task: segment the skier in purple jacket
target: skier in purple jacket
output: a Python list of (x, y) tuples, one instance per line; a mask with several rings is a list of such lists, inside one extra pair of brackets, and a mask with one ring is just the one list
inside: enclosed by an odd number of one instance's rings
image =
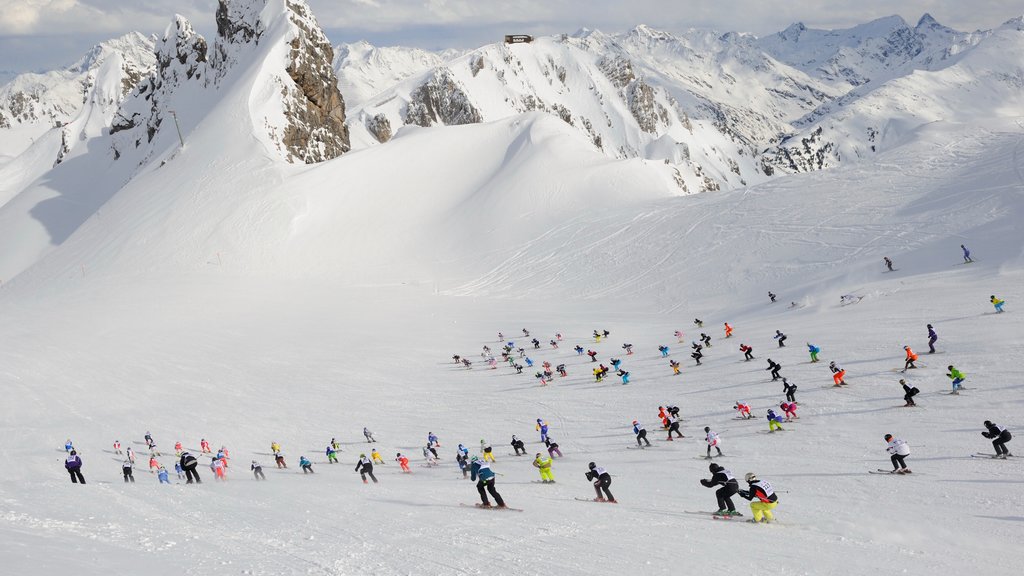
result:
[(82, 462), (81, 458), (77, 454), (76, 450), (71, 450), (66, 459), (65, 466), (71, 478), (72, 483), (76, 483), (87, 484), (81, 472)]

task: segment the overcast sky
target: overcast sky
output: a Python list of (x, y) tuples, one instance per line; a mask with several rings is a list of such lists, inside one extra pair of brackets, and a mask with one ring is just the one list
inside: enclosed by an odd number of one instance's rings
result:
[[(403, 45), (427, 48), (470, 48), (497, 41), (505, 33), (531, 33), (537, 35), (573, 32), (582, 27), (620, 33), (642, 23), (670, 33), (696, 27), (767, 35), (800, 20), (810, 27), (827, 28), (847, 27), (897, 13), (913, 25), (925, 11), (945, 25), (962, 30), (988, 29), (1024, 12), (1023, 0), (791, 0), (784, 2), (754, 0), (307, 0), (332, 43), (366, 40), (378, 45)], [(71, 63), (95, 43), (135, 30), (148, 34), (161, 33), (176, 12), (187, 16), (201, 33), (212, 37), (217, 0), (0, 0), (0, 73), (52, 69)]]

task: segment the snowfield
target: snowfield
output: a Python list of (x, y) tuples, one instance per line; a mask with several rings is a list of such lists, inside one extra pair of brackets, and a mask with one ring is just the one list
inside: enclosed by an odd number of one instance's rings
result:
[[(1024, 456), (1024, 383), (1020, 383), (1024, 325), (1024, 115), (969, 112), (909, 129), (902, 142), (864, 160), (733, 190), (681, 196), (671, 167), (659, 161), (609, 158), (574, 127), (539, 111), (461, 127), (401, 127), (390, 141), (313, 165), (287, 164), (262, 130), (269, 77), (280, 72), (282, 26), (269, 31), (255, 56), (240, 51), (217, 91), (185, 88), (160, 105), (177, 110), (187, 144), (180, 149), (170, 122), (147, 144), (115, 160), (107, 133), (82, 142), (60, 165), (34, 147), (0, 166), (7, 186), (0, 189), (0, 434), (0, 559), (9, 574), (314, 574), (347, 575), (764, 573), (804, 575), (971, 573), (1006, 576), (1020, 571), (1024, 514), (1023, 463), (971, 457), (992, 450), (981, 422), (991, 420), (1016, 434), (1009, 451)], [(752, 471), (780, 491), (775, 524), (752, 526), (747, 501), (733, 498), (744, 519), (713, 520), (703, 427), (721, 434), (724, 466), (739, 478)], [(162, 485), (147, 470), (144, 433), (151, 432), (169, 469), (176, 440), (195, 453), (202, 439), (231, 450), (228, 481), (216, 482), (202, 457), (200, 486)], [(479, 496), (454, 463), (459, 442), (476, 454), (482, 439), (494, 445), (498, 491), (519, 513), (472, 509)], [(769, 435), (764, 415), (785, 397), (765, 369), (771, 357), (797, 389), (800, 419)], [(565, 456), (554, 461), (554, 485), (540, 484), (531, 456), (545, 449), (533, 424), (542, 417)], [(535, 368), (486, 367), (482, 346), (499, 351), (498, 331), (526, 350)], [(619, 357), (633, 381), (593, 381), (591, 360), (572, 351), (576, 344), (597, 351), (600, 364)], [(590, 461), (609, 469), (617, 505), (577, 501), (595, 494), (584, 474)], [(911, 444), (910, 476), (870, 474), (891, 467), (883, 438), (888, 432)], [(660, 404), (681, 407), (683, 440), (667, 443), (656, 418)], [(363, 485), (353, 467), (372, 446), (388, 463), (374, 470), (381, 483)], [(69, 437), (82, 456), (86, 486), (71, 484), (62, 466)], [(123, 484), (115, 439), (139, 453), (135, 484)], [(543, 361), (566, 365), (568, 376), (541, 387), (534, 376)], [(441, 466), (428, 469), (420, 453), (430, 431), (440, 436)], [(713, 339), (700, 367), (689, 359), (689, 343), (705, 331)], [(919, 387), (918, 408), (904, 408), (899, 378)], [(949, 364), (966, 373), (965, 392), (950, 396)], [(652, 448), (636, 449), (632, 420), (646, 424)], [(905, 344), (921, 355), (918, 369), (901, 374)], [(333, 436), (343, 445), (339, 464), (328, 464), (323, 452)], [(846, 368), (848, 387), (833, 388), (829, 361)], [(274, 469), (269, 445), (280, 442), (289, 468)], [(938, 355), (927, 355), (928, 323), (939, 332)], [(750, 403), (756, 419), (735, 419), (736, 401)], [(512, 456), (511, 435), (525, 439), (528, 456)], [(257, 483), (247, 468), (261, 461), (268, 479)], [(413, 473), (401, 474), (393, 458), (408, 454)], [(810, 364), (805, 342), (821, 347), (821, 363)], [(313, 476), (297, 470), (300, 455), (313, 460)], [(995, 314), (989, 296), (1006, 299), (1006, 313)], [(744, 363), (739, 344), (753, 345), (754, 361)], [(959, 245), (969, 246), (976, 262), (964, 265)], [(536, 351), (521, 334), (524, 327), (542, 343)], [(472, 370), (452, 362), (453, 353), (473, 360)], [(778, 329), (789, 336), (783, 349), (771, 338)], [(379, 442), (364, 442), (364, 425)], [(674, 377), (668, 359), (684, 366)], [(595, 343), (594, 329), (611, 334)]]

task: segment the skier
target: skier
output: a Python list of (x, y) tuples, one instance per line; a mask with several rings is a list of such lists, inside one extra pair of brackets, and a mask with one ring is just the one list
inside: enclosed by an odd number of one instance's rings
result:
[(658, 350), (661, 354), (663, 358), (668, 356), (669, 352), (669, 348), (668, 347), (663, 345), (659, 345)]
[(703, 347), (695, 342), (693, 342), (692, 345), (693, 353), (691, 353), (691, 357), (696, 361), (696, 365), (701, 365), (701, 361), (700, 361), (703, 356), (702, 351)]
[(151, 455), (149, 462), (149, 471), (152, 473), (161, 466), (157, 459), (155, 455)]
[(972, 263), (973, 259), (971, 258), (969, 249), (966, 248), (964, 244), (961, 244), (960, 246), (963, 252), (964, 263)]
[(526, 454), (525, 445), (522, 440), (518, 439), (516, 435), (512, 436), (511, 444), (515, 451), (515, 455), (517, 456)]
[(180, 454), (183, 450), (183, 447), (181, 442), (180, 441), (176, 441), (174, 446), (175, 452), (176, 457), (180, 456)]
[(550, 346), (555, 349), (559, 348), (556, 340), (553, 339), (549, 341)]
[(587, 350), (587, 355), (591, 358), (591, 362), (596, 362), (596, 358), (597, 352), (592, 350)]
[(477, 489), (482, 502), (481, 507), (490, 507), (491, 505), (487, 496), (488, 492), (494, 498), (498, 508), (505, 508), (506, 506), (502, 498), (495, 488), (495, 474), (490, 468), (488, 463), (479, 459), (476, 455), (471, 458), (471, 481), (477, 481)]
[(373, 433), (366, 427), (364, 427), (363, 433), (365, 438), (368, 443), (372, 442), (376, 442), (375, 438), (373, 437)]
[(529, 331), (523, 327), (522, 332), (525, 335), (523, 336), (528, 338), (530, 335)]
[(546, 440), (548, 432), (549, 427), (547, 423), (543, 419), (539, 418), (535, 420), (536, 422), (535, 430), (540, 432), (540, 441), (543, 442)]
[(700, 335), (700, 340), (703, 342), (705, 347), (708, 348), (712, 347), (711, 340), (710, 336), (702, 332)]
[(683, 331), (677, 330), (674, 332), (674, 336), (678, 339), (678, 343), (683, 343), (684, 335)]
[(125, 484), (130, 482), (134, 483), (135, 481), (133, 473), (133, 463), (126, 459), (122, 464), (122, 471)]
[(495, 462), (495, 458), (493, 454), (491, 445), (488, 443), (486, 443), (484, 439), (480, 439), (480, 448), (482, 455), (482, 459), (485, 461)]
[(774, 339), (778, 340), (778, 347), (785, 347), (784, 343), (787, 338), (787, 336), (779, 330), (776, 330), (776, 335), (775, 333)]
[(769, 298), (772, 303), (776, 302), (776, 295), (770, 291), (768, 293)]
[(744, 419), (749, 419), (753, 418), (749, 405), (741, 402), (737, 401), (734, 406), (734, 410), (738, 411), (740, 417)]
[(400, 453), (396, 453), (396, 457), (395, 460), (399, 463), (403, 473), (411, 473), (409, 466), (409, 462), (408, 458)]
[(311, 462), (304, 456), (300, 456), (299, 463), (300, 467), (304, 474), (314, 473)]
[(629, 343), (624, 343), (622, 347), (626, 352), (627, 355), (631, 355), (633, 354), (632, 349), (633, 345)]
[(630, 383), (630, 372), (619, 369), (617, 374), (622, 380), (622, 385), (626, 385)]
[(250, 468), (254, 475), (254, 477), (257, 481), (262, 480), (267, 480), (262, 470), (262, 465), (255, 460), (252, 460)]
[(375, 447), (374, 449), (371, 450), (371, 459), (374, 464), (386, 465), (382, 457)]
[(66, 453), (70, 453), (74, 448), (71, 439), (67, 439), (65, 445), (65, 449)]
[(517, 374), (522, 374), (522, 371), (524, 367), (520, 364), (516, 363), (513, 365), (517, 372)]
[(219, 456), (214, 458), (211, 462), (211, 469), (214, 473), (216, 481), (217, 480), (223, 481), (226, 480), (225, 474), (226, 470), (226, 465), (225, 458)]
[(340, 443), (333, 436), (330, 443), (330, 444), (335, 450), (339, 452), (342, 451)]
[(462, 361), (463, 366), (468, 369), (471, 369), (472, 366), (472, 362), (467, 358), (463, 358)]
[(562, 341), (563, 338), (561, 333), (556, 333), (556, 340), (558, 341)]
[(698, 318), (696, 318), (694, 319), (694, 323), (698, 328), (702, 328), (703, 326), (703, 321)]
[(539, 349), (540, 347), (540, 342), (538, 339), (534, 338), (530, 341), (533, 345), (534, 349)]
[(610, 474), (602, 467), (597, 466), (595, 462), (590, 462), (588, 465), (589, 470), (585, 473), (588, 480), (592, 480), (596, 494), (595, 500), (601, 502), (606, 501), (612, 503), (617, 503), (609, 489), (612, 480)]
[(781, 425), (783, 418), (775, 413), (773, 409), (768, 409), (766, 417), (768, 421), (769, 425), (769, 432), (773, 432), (777, 430), (784, 431)]
[(674, 376), (675, 375), (679, 375), (680, 373), (680, 364), (676, 361), (671, 359), (669, 364), (673, 371)]
[(725, 338), (727, 338), (731, 337), (733, 329), (727, 322), (724, 323)]
[(917, 406), (913, 398), (913, 397), (919, 393), (919, 391), (916, 387), (912, 387), (908, 385), (904, 379), (900, 379), (899, 381), (905, 393), (904, 397), (905, 403), (904, 407), (912, 407)]
[(947, 367), (949, 371), (946, 375), (952, 380), (952, 387), (953, 389), (952, 394), (957, 395), (962, 387), (962, 383), (965, 379), (965, 375), (953, 366), (951, 365)]
[(678, 406), (667, 406), (667, 410), (670, 416), (673, 416), (679, 418), (679, 414), (680, 410)]
[(334, 463), (338, 463), (337, 453), (333, 446), (329, 445), (326, 448), (325, 453), (328, 459), (329, 464)]
[(913, 363), (919, 358), (912, 350), (909, 346), (903, 346), (906, 354), (905, 361), (905, 366), (902, 372), (906, 372), (907, 369), (914, 369), (918, 368)]
[(363, 483), (366, 484), (367, 482), (366, 476), (368, 475), (373, 481), (375, 483), (379, 483), (373, 473), (373, 461), (364, 454), (360, 454), (360, 458), (354, 470), (360, 473)]
[(456, 354), (452, 356), (453, 359), (455, 364), (459, 364), (461, 361), (461, 356), (457, 354)]
[(621, 363), (621, 359), (616, 358), (612, 357), (614, 358), (610, 358), (610, 362), (612, 365), (612, 369), (616, 370), (616, 371), (620, 370)]
[(498, 342), (502, 342), (504, 341), (504, 337), (503, 333), (499, 331), (497, 340)]
[(798, 387), (794, 384), (789, 384), (786, 378), (782, 378), (783, 386), (783, 392), (785, 393), (787, 401), (794, 403), (798, 403), (795, 398), (795, 393)]
[(752, 352), (753, 348), (742, 343), (739, 348), (744, 354), (745, 361), (749, 361), (754, 359)]
[(134, 464), (136, 459), (135, 456), (134, 449), (130, 446), (128, 446), (125, 450), (125, 454), (128, 459)]
[(554, 483), (555, 481), (552, 470), (552, 465), (553, 461), (551, 457), (544, 458), (541, 453), (537, 453), (533, 462), (532, 465), (538, 469), (540, 474), (542, 483)]
[(981, 434), (987, 438), (992, 439), (992, 443), (996, 453), (995, 458), (1005, 459), (1012, 455), (1008, 450), (1005, 444), (1011, 440), (1012, 436), (1009, 430), (1001, 427), (987, 420), (983, 423), (987, 431)]
[(603, 336), (607, 339), (609, 337), (610, 333), (608, 330), (602, 330), (602, 332)]
[(81, 458), (77, 454), (77, 450), (71, 449), (66, 458), (65, 467), (71, 478), (72, 483), (76, 483), (87, 484), (81, 472), (82, 462)]
[(144, 436), (144, 440), (147, 446), (151, 449), (154, 445), (155, 444), (152, 437), (151, 432), (147, 431)]
[(748, 484), (748, 490), (740, 490), (737, 494), (747, 500), (752, 500), (756, 498), (757, 501), (750, 504), (753, 517), (749, 522), (756, 523), (764, 522), (769, 523), (774, 521), (774, 517), (772, 512), (777, 506), (778, 498), (773, 489), (772, 485), (767, 481), (761, 480), (753, 473), (748, 472), (745, 476), (745, 480)]
[(184, 451), (181, 456), (179, 462), (186, 475), (186, 484), (201, 483), (201, 480), (197, 470), (198, 460), (187, 451)]
[(647, 433), (645, 427), (636, 420), (632, 422), (633, 427), (633, 431), (636, 436), (636, 440), (639, 447), (644, 447), (641, 442), (646, 443), (646, 446), (651, 446), (650, 442), (646, 437)]
[(578, 345), (574, 347), (574, 349), (579, 357), (579, 355), (583, 355), (584, 351), (584, 348)]
[(157, 472), (157, 476), (160, 484), (170, 484), (168, 472), (165, 467), (161, 465)]
[(600, 343), (602, 336), (602, 335), (599, 331), (595, 330), (593, 332), (593, 336), (595, 340), (596, 343)]
[(468, 479), (468, 459), (462, 452), (457, 452), (456, 457), (457, 464), (463, 475), (463, 479)]
[(287, 469), (287, 465), (284, 457), (282, 453), (278, 451), (279, 452), (274, 452), (275, 463), (278, 469), (283, 469), (281, 468)]
[(593, 368), (593, 372), (595, 379), (596, 382), (601, 382), (603, 378), (604, 373), (601, 367)]
[(1003, 306), (1005, 303), (1005, 301), (997, 298), (993, 295), (990, 296), (990, 301), (993, 305), (997, 313), (1003, 313)]
[(770, 357), (767, 361), (769, 365), (764, 371), (770, 371), (772, 377), (772, 381), (775, 381), (781, 378), (778, 371), (782, 368), (781, 364), (775, 363)]
[(892, 260), (888, 257), (884, 257), (883, 260), (889, 272), (893, 271), (893, 264)]
[(718, 456), (722, 456), (723, 454), (720, 448), (721, 441), (717, 433), (711, 430), (710, 427), (705, 427), (704, 431), (706, 434), (707, 452), (706, 459), (711, 459), (711, 447), (715, 448)]
[(798, 406), (794, 403), (786, 402), (781, 402), (780, 405), (780, 409), (784, 411), (785, 417), (785, 421), (788, 422), (795, 419), (800, 419), (796, 412)]
[(681, 433), (679, 429), (680, 425), (680, 421), (678, 417), (674, 416), (667, 416), (668, 428), (667, 432), (668, 434), (667, 441), (674, 441), (673, 432), (680, 438), (684, 437)]
[(722, 486), (715, 492), (719, 508), (715, 515), (734, 516), (743, 516), (736, 509), (731, 499), (738, 491), (738, 484), (735, 478), (730, 471), (715, 463), (709, 464), (709, 470), (713, 475), (710, 479), (701, 479), (700, 482), (703, 486), (710, 488)]
[(844, 379), (846, 371), (840, 367), (833, 361), (829, 365), (830, 370), (833, 374), (834, 386), (838, 387), (839, 386), (846, 385)]
[[(428, 446), (433, 447), (440, 447), (439, 438), (431, 432), (428, 432)], [(436, 451), (435, 454), (436, 456)]]
[(274, 453), (281, 452), (282, 449), (280, 444), (276, 441), (272, 441), (271, 446), (271, 452)]
[(467, 459), (468, 461), (469, 451), (467, 447), (466, 447), (461, 443), (459, 443), (457, 448), (457, 452), (461, 452)]
[(820, 352), (820, 348), (817, 346), (810, 343), (806, 343), (810, 356), (810, 362), (815, 363), (819, 361), (818, 356)]
[(559, 457), (564, 457), (560, 450), (558, 443), (553, 440), (549, 435), (545, 441), (546, 448), (548, 448), (548, 452), (549, 456), (554, 457), (555, 453)]
[(936, 332), (931, 324), (927, 324), (928, 336), (929, 353), (931, 354), (936, 352), (934, 345), (938, 338)]
[(437, 461), (438, 456), (434, 453), (432, 448), (428, 446), (424, 446), (422, 449), (422, 453), (424, 457), (426, 462), (426, 466), (431, 467), (439, 465)]
[[(180, 461), (175, 461), (175, 470), (178, 480), (182, 480), (185, 478), (184, 471), (181, 465)], [(179, 457), (180, 459), (180, 454)]]
[(567, 376), (567, 372), (565, 366), (565, 364), (560, 364), (556, 366), (556, 371), (559, 373), (560, 377), (565, 377)]
[(887, 434), (883, 437), (888, 444), (887, 451), (891, 456), (891, 461), (894, 467), (893, 473), (897, 473), (902, 474), (911, 473), (911, 471), (906, 465), (905, 458), (910, 455), (910, 449), (908, 444), (902, 439), (894, 438), (891, 434)]
[(119, 455), (122, 454), (121, 445), (122, 444), (118, 441), (120, 440), (115, 440), (113, 445), (114, 453)]

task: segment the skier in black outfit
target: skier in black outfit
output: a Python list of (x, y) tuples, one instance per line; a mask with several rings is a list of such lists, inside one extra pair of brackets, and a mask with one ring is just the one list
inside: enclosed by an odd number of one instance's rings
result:
[(122, 465), (122, 471), (125, 483), (133, 482), (134, 484), (135, 480), (133, 474), (133, 463), (129, 460), (126, 459)]
[(734, 516), (743, 516), (736, 510), (730, 496), (736, 495), (739, 489), (737, 481), (730, 471), (715, 463), (710, 463), (709, 470), (713, 476), (709, 479), (701, 479), (701, 484), (706, 487), (711, 488), (718, 486), (722, 487), (715, 491), (719, 509), (715, 514)]
[(889, 272), (893, 271), (893, 263), (891, 259), (887, 257), (884, 257), (884, 262)]
[(712, 347), (711, 342), (711, 337), (706, 334), (701, 332), (700, 339), (704, 344), (705, 347), (708, 348)]
[(703, 326), (703, 321), (698, 318), (695, 318), (694, 323), (698, 328), (702, 328)]
[(912, 387), (908, 385), (904, 379), (900, 379), (899, 382), (902, 386), (905, 393), (904, 399), (905, 403), (904, 407), (913, 407), (917, 405), (913, 399), (913, 397), (919, 393), (919, 391), (916, 387)]
[(192, 484), (194, 479), (195, 483), (201, 483), (201, 480), (197, 470), (198, 463), (195, 457), (186, 451), (182, 453), (179, 462), (186, 475), (186, 484)]
[(531, 340), (531, 341), (534, 346), (534, 349), (539, 349), (540, 345), (540, 341), (535, 338)]
[(373, 463), (365, 454), (361, 454), (360, 459), (354, 470), (360, 472), (363, 483), (367, 483), (366, 475), (367, 475), (372, 479), (374, 483), (378, 483), (378, 482), (373, 473)]
[(795, 397), (795, 393), (797, 389), (797, 385), (793, 384), (789, 384), (786, 378), (782, 378), (783, 386), (783, 392), (785, 393), (787, 401), (797, 403)]
[(997, 425), (990, 421), (985, 421), (984, 425), (988, 431), (981, 433), (984, 437), (992, 439), (992, 443), (996, 453), (995, 457), (1004, 459), (1009, 456), (1013, 456), (1004, 445), (1012, 439), (1010, 431)]
[(770, 291), (769, 290), (768, 295), (772, 303), (773, 301), (773, 304), (776, 300), (776, 295)]
[(513, 435), (510, 443), (516, 452), (516, 456), (525, 455), (526, 453), (524, 442), (515, 435)]
[(267, 480), (262, 470), (262, 465), (258, 461), (254, 460), (251, 463), (251, 471), (253, 472), (255, 480)]
[(632, 421), (633, 431), (636, 436), (636, 440), (639, 447), (642, 447), (641, 441), (642, 442), (646, 443), (646, 446), (651, 446), (651, 443), (646, 439), (647, 431), (643, 425), (639, 424), (637, 420)]
[(702, 352), (703, 346), (693, 341), (692, 346), (694, 351), (690, 356), (696, 361), (696, 365), (701, 365), (700, 361), (703, 356)]
[(764, 370), (771, 372), (772, 380), (773, 382), (781, 378), (778, 371), (782, 368), (781, 364), (776, 363), (769, 358), (767, 361), (770, 366)]
[(778, 347), (785, 347), (784, 343), (787, 338), (788, 337), (779, 330), (777, 330), (774, 339), (778, 340)]
[(595, 462), (589, 462), (589, 471), (585, 473), (588, 480), (592, 480), (594, 485), (597, 496), (596, 500), (601, 501), (606, 501), (615, 503), (616, 501), (609, 489), (612, 480), (610, 474), (602, 467), (598, 467)]

